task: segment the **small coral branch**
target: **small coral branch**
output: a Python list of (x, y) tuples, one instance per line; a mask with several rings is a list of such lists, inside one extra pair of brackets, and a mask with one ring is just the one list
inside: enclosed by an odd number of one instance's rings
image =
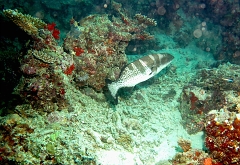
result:
[(150, 18), (147, 17), (147, 16), (139, 14), (136, 14), (135, 17), (137, 20), (139, 24), (144, 24), (148, 26), (156, 26), (157, 24), (157, 23), (154, 19)]
[(184, 152), (186, 152), (190, 150), (191, 148), (191, 142), (187, 140), (181, 138), (178, 140), (178, 144)]
[(27, 14), (23, 14), (17, 11), (17, 10), (5, 9), (7, 10), (3, 10), (4, 15), (6, 16), (11, 20), (18, 26), (28, 34), (31, 35), (38, 35), (38, 30), (45, 27), (46, 25), (46, 23), (37, 18), (32, 17), (32, 16)]

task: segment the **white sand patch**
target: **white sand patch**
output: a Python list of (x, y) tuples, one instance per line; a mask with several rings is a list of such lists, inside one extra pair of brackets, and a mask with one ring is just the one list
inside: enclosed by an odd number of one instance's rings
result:
[(142, 165), (142, 164), (138, 157), (135, 156), (137, 155), (127, 152), (123, 151), (111, 150), (99, 150), (101, 151), (97, 151), (98, 159), (97, 163), (100, 163), (104, 165), (136, 165), (134, 164)]

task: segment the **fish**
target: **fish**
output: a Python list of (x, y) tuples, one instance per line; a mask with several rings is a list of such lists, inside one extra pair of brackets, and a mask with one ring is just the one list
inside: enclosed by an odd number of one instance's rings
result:
[(127, 87), (133, 87), (138, 84), (149, 79), (159, 73), (159, 72), (170, 64), (174, 58), (175, 57), (170, 54), (166, 53), (160, 53), (156, 54), (151, 54), (143, 57), (129, 64), (125, 67), (123, 68), (118, 80), (115, 81), (107, 85), (111, 95), (115, 100), (117, 97), (117, 93), (120, 88)]

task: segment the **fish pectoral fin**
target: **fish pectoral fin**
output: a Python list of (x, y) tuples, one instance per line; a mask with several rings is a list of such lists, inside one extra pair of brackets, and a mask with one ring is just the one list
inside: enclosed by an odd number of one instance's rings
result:
[(155, 72), (157, 71), (157, 67), (155, 65), (151, 67), (151, 72), (148, 74), (151, 75)]
[(150, 69), (154, 72), (156, 72), (158, 67), (155, 65)]

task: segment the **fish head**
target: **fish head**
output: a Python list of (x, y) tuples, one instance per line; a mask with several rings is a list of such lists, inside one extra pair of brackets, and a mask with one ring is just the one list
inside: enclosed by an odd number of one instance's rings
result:
[[(157, 63), (158, 61), (157, 67), (158, 65), (157, 69), (157, 73), (158, 73), (167, 66), (171, 63), (174, 58), (175, 57), (170, 54), (166, 53), (160, 53), (162, 54), (157, 54), (158, 58), (156, 61)], [(158, 60), (159, 58), (159, 62)]]
[(153, 54), (148, 56), (143, 57), (142, 59), (147, 67), (150, 68), (149, 73), (149, 75), (155, 75), (157, 74), (163, 69), (171, 63), (174, 58), (175, 57), (170, 54), (166, 53), (161, 53), (157, 54)]

